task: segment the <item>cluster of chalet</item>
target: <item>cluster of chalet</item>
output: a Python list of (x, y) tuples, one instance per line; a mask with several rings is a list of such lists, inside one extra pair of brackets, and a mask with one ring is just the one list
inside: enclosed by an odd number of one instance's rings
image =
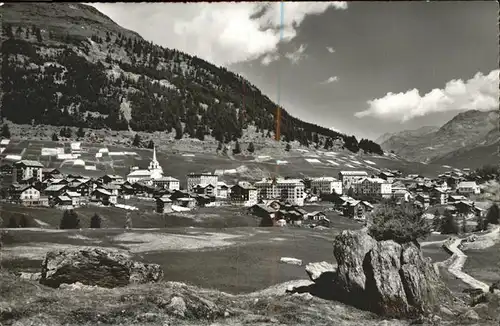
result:
[(330, 227), (330, 221), (323, 212), (318, 211), (310, 212), (309, 213), (303, 209), (295, 205), (275, 200), (259, 200), (259, 203), (254, 205), (249, 208), (249, 212), (254, 215), (262, 218), (261, 226), (284, 226), (288, 224), (295, 225), (300, 225), (306, 223), (312, 226), (317, 226)]

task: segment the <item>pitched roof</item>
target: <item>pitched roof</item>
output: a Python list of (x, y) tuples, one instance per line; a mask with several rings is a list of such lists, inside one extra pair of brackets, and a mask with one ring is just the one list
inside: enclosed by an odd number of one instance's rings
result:
[(56, 184), (55, 185), (51, 185), (46, 188), (45, 191), (59, 191), (66, 187), (66, 185), (62, 185)]
[(31, 160), (21, 160), (14, 163), (16, 165), (24, 164), (22, 165), (33, 167), (37, 167), (44, 168), (44, 165), (41, 163), (37, 161)]

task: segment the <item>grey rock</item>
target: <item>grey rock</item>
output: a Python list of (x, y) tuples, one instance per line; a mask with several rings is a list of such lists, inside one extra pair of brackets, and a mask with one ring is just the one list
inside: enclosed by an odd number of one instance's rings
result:
[[(330, 286), (331, 296), (336, 300), (365, 310), (369, 310), (387, 317), (396, 318), (417, 317), (423, 315), (428, 316), (442, 305), (453, 301), (453, 297), (434, 269), (431, 260), (424, 257), (420, 249), (413, 243), (406, 243), (401, 245), (393, 241), (382, 241), (378, 242), (366, 233), (366, 231), (343, 231), (334, 241), (334, 254), (338, 265)], [(318, 284), (320, 280), (316, 279), (314, 284)]]
[(462, 316), (465, 318), (471, 321), (476, 321), (480, 320), (480, 318), (478, 314), (473, 310), (469, 310)]
[(41, 273), (40, 272), (36, 273), (21, 272), (19, 275), (20, 278), (22, 279), (34, 281), (39, 281), (41, 277)]
[(40, 283), (56, 288), (63, 283), (70, 284), (78, 282), (86, 285), (110, 288), (127, 285), (131, 283), (146, 283), (159, 281), (163, 276), (163, 272), (158, 264), (144, 264), (130, 260), (126, 255), (119, 253), (98, 248), (89, 248), (85, 249), (60, 251), (52, 251), (47, 253), (45, 258), (42, 263), (42, 269)]
[(175, 315), (179, 316), (180, 317), (185, 317), (185, 314), (187, 309), (186, 304), (183, 298), (176, 296), (171, 299), (170, 303), (167, 307), (168, 310)]
[(367, 290), (374, 294), (378, 299), (375, 303), (375, 310), (382, 312), (387, 315), (394, 316), (400, 316), (409, 313), (409, 307), (404, 288), (399, 272), (401, 267), (401, 263), (400, 259), (402, 250), (401, 246), (393, 241), (383, 241), (376, 244), (374, 249), (368, 253), (368, 267), (366, 271), (369, 276), (368, 283), (371, 286)]
[(338, 296), (348, 298), (365, 300), (364, 296), (366, 281), (366, 276), (363, 269), (363, 263), (367, 253), (378, 243), (365, 232), (345, 230), (334, 239), (334, 255), (338, 264), (335, 282), (335, 291), (339, 291)]
[(307, 274), (312, 281), (316, 281), (324, 272), (335, 272), (336, 270), (336, 265), (323, 261), (324, 262), (319, 262), (311, 263), (307, 264), (305, 268)]

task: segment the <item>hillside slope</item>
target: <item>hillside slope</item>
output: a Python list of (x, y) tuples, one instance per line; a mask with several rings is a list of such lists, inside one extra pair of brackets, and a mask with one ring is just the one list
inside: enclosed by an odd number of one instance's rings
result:
[(392, 150), (399, 155), (410, 160), (430, 162), (438, 162), (449, 161), (450, 158), (465, 158), (471, 155), (464, 153), (472, 151), (477, 153), (477, 148), (482, 147), (484, 151), (491, 153), (490, 146), (494, 146), (500, 140), (500, 133), (498, 130), (499, 115), (498, 111), (485, 111), (470, 110), (465, 112), (460, 113), (437, 130), (426, 129), (427, 132), (422, 133), (411, 131), (405, 132), (395, 135), (384, 141), (381, 145), (383, 149), (388, 151)]
[(398, 150), (402, 143), (408, 145), (406, 146), (411, 146), (412, 142), (416, 141), (420, 138), (435, 132), (439, 129), (439, 127), (433, 126), (426, 126), (413, 130), (407, 130), (399, 132), (393, 133), (386, 133), (381, 136), (374, 141), (381, 144), (382, 148), (388, 151), (394, 150)]
[[(3, 16), (2, 35), (3, 100), (2, 117), (17, 124), (34, 124), (80, 126), (97, 129), (102, 128), (151, 132), (158, 131), (175, 132), (177, 140), (185, 136), (202, 140), (209, 135), (222, 142), (234, 141), (240, 138), (244, 129), (250, 124), (255, 125), (258, 133), (272, 138), (275, 124), (274, 116), (277, 105), (248, 81), (222, 67), (217, 67), (197, 57), (172, 49), (165, 48), (146, 41), (136, 33), (123, 28), (92, 7), (83, 4), (55, 3), (48, 4), (34, 3), (6, 3), (0, 10)], [(381, 153), (380, 146), (370, 141), (358, 142), (354, 136), (348, 136), (292, 117), (283, 108), (281, 116), (281, 141), (297, 141), (306, 146), (312, 143), (329, 148), (339, 145), (355, 152), (361, 149)]]

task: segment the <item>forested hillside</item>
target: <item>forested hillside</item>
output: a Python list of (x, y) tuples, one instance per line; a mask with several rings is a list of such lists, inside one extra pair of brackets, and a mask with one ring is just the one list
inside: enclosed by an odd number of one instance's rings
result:
[[(276, 104), (248, 81), (222, 67), (217, 67), (201, 59), (173, 49), (165, 48), (144, 40), (138, 34), (122, 28), (93, 7), (81, 4), (57, 3), (7, 3), (0, 9), (3, 15), (2, 34), (2, 117), (18, 124), (44, 124), (152, 132), (157, 131), (176, 132), (176, 138), (190, 137), (202, 140), (209, 134), (222, 142), (233, 141), (241, 137), (244, 129), (250, 124), (254, 124), (258, 131), (270, 137), (274, 136)], [(281, 114), (281, 140), (286, 142), (297, 140), (303, 145), (330, 148), (339, 142), (347, 149), (354, 152), (361, 150), (382, 154), (380, 146), (369, 140), (358, 141), (354, 136), (349, 136), (312, 124), (304, 122), (289, 115), (285, 107)]]

